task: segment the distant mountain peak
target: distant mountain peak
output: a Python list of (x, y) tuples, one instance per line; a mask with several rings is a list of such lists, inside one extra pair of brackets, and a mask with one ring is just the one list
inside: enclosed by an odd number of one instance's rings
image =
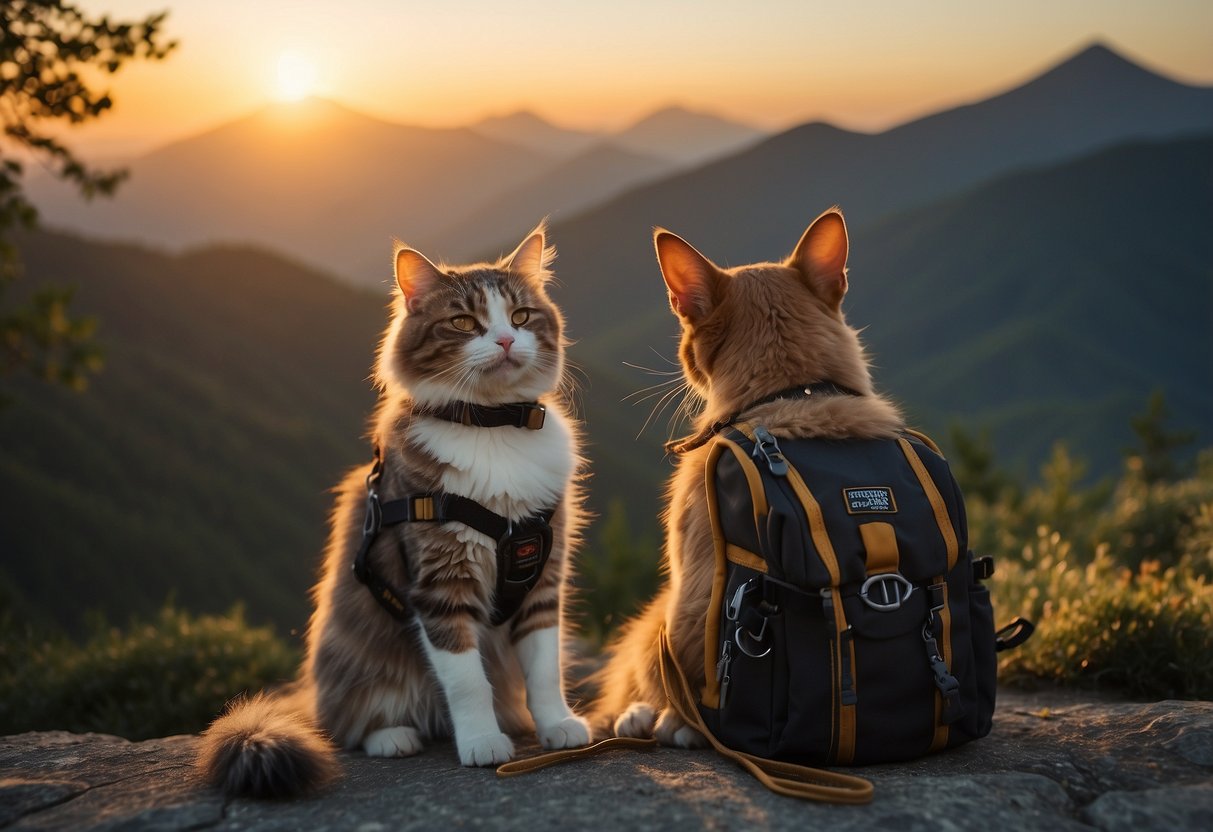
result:
[(474, 123), (473, 127), (492, 125), (505, 126), (555, 128), (554, 124), (531, 110), (521, 109), (509, 113), (497, 115), (490, 115)]
[(264, 106), (261, 111), (268, 114), (306, 114), (313, 115), (336, 114), (355, 114), (353, 110), (331, 99), (315, 96), (309, 96), (302, 99), (291, 101), (274, 101)]
[(702, 122), (733, 126), (759, 132), (748, 124), (704, 110), (698, 110), (679, 104), (674, 103), (659, 107), (636, 121), (627, 130), (633, 130), (639, 127), (657, 124)]
[[(297, 101), (274, 101), (248, 115), (248, 120), (291, 131), (324, 129), (343, 124), (392, 124), (383, 120), (351, 108), (334, 100), (314, 95)], [(396, 126), (407, 129), (409, 125), (397, 124)]]
[(1105, 59), (1110, 57), (1122, 61), (1127, 61), (1127, 59), (1107, 42), (1101, 39), (1096, 38), (1087, 45), (1078, 50), (1070, 60), (1075, 60), (1087, 57), (1092, 58)]
[(562, 127), (554, 124), (531, 110), (521, 109), (505, 114), (488, 116), (470, 125), (470, 129), (488, 137), (509, 142), (558, 157), (570, 157), (600, 138), (595, 132)]
[(1058, 62), (1031, 81), (1028, 85), (1058, 81), (1085, 84), (1112, 84), (1132, 80), (1153, 79), (1174, 83), (1174, 81), (1137, 63), (1103, 40), (1096, 39), (1069, 56)]

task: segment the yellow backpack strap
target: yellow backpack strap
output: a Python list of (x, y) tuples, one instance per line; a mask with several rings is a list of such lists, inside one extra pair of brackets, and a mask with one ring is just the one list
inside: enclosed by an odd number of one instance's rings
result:
[(939, 447), (929, 436), (922, 432), (911, 428), (905, 428), (904, 433), (908, 434), (920, 440), (929, 448), (941, 457), (945, 456)]
[(775, 793), (800, 799), (843, 804), (867, 804), (873, 799), (873, 784), (865, 779), (826, 770), (807, 767), (768, 759), (730, 749), (718, 740), (707, 727), (697, 707), (688, 682), (673, 654), (667, 633), (663, 626), (659, 636), (660, 670), (667, 699), (678, 715), (688, 724), (702, 733), (718, 753), (743, 767), (762, 784)]

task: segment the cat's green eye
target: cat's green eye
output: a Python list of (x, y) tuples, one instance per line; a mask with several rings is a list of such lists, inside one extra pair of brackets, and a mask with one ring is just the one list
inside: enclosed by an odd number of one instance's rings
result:
[(470, 332), (474, 330), (476, 326), (476, 321), (474, 317), (469, 315), (459, 315), (450, 320), (451, 325), (456, 329), (463, 332)]
[(530, 310), (523, 308), (515, 311), (511, 317), (511, 321), (514, 326), (522, 326), (530, 319)]

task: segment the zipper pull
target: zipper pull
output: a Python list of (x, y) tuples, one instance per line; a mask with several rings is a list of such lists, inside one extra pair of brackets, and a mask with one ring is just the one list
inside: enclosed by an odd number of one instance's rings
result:
[(852, 629), (849, 625), (839, 638), (839, 645), (841, 661), (840, 686), (841, 692), (840, 700), (843, 705), (855, 705), (858, 699), (855, 692), (852, 671), (850, 646), (852, 637)]
[(726, 701), (729, 685), (731, 681), (729, 670), (732, 658), (731, 653), (732, 640), (726, 640), (724, 643), (722, 654), (716, 665), (716, 677), (720, 684), (719, 689), (719, 706), (723, 707)]
[(764, 427), (759, 426), (754, 429), (755, 445), (753, 456), (757, 457), (760, 453), (765, 459), (770, 470), (773, 475), (782, 477), (787, 475), (788, 469), (788, 463), (782, 454), (776, 438)]
[(831, 587), (824, 587), (819, 590), (819, 594), (822, 600), (823, 611), (828, 622), (832, 625), (834, 620), (833, 617), (833, 600)]

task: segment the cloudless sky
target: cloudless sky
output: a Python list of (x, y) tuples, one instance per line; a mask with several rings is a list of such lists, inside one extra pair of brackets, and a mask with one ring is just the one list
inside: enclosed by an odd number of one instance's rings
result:
[(565, 127), (618, 128), (660, 106), (677, 103), (774, 129), (821, 118), (852, 129), (877, 130), (938, 108), (987, 96), (1018, 83), (1098, 39), (1151, 69), (1190, 83), (1213, 85), (1213, 0), (1163, 0), (1154, 3), (1107, 0), (1019, 0), (1015, 3), (845, 0), (611, 0), (607, 2), (562, 2), (558, 0), (344, 0), (335, 3), (310, 0), (79, 0), (83, 9), (127, 19), (168, 8), (167, 30), (181, 45), (165, 63), (132, 65), (108, 81), (118, 106), (100, 122), (76, 132), (75, 144), (98, 155), (138, 152), (248, 113), (279, 96), (278, 63), (284, 52), (314, 69), (314, 92), (387, 120), (427, 125), (456, 125), (525, 108)]

